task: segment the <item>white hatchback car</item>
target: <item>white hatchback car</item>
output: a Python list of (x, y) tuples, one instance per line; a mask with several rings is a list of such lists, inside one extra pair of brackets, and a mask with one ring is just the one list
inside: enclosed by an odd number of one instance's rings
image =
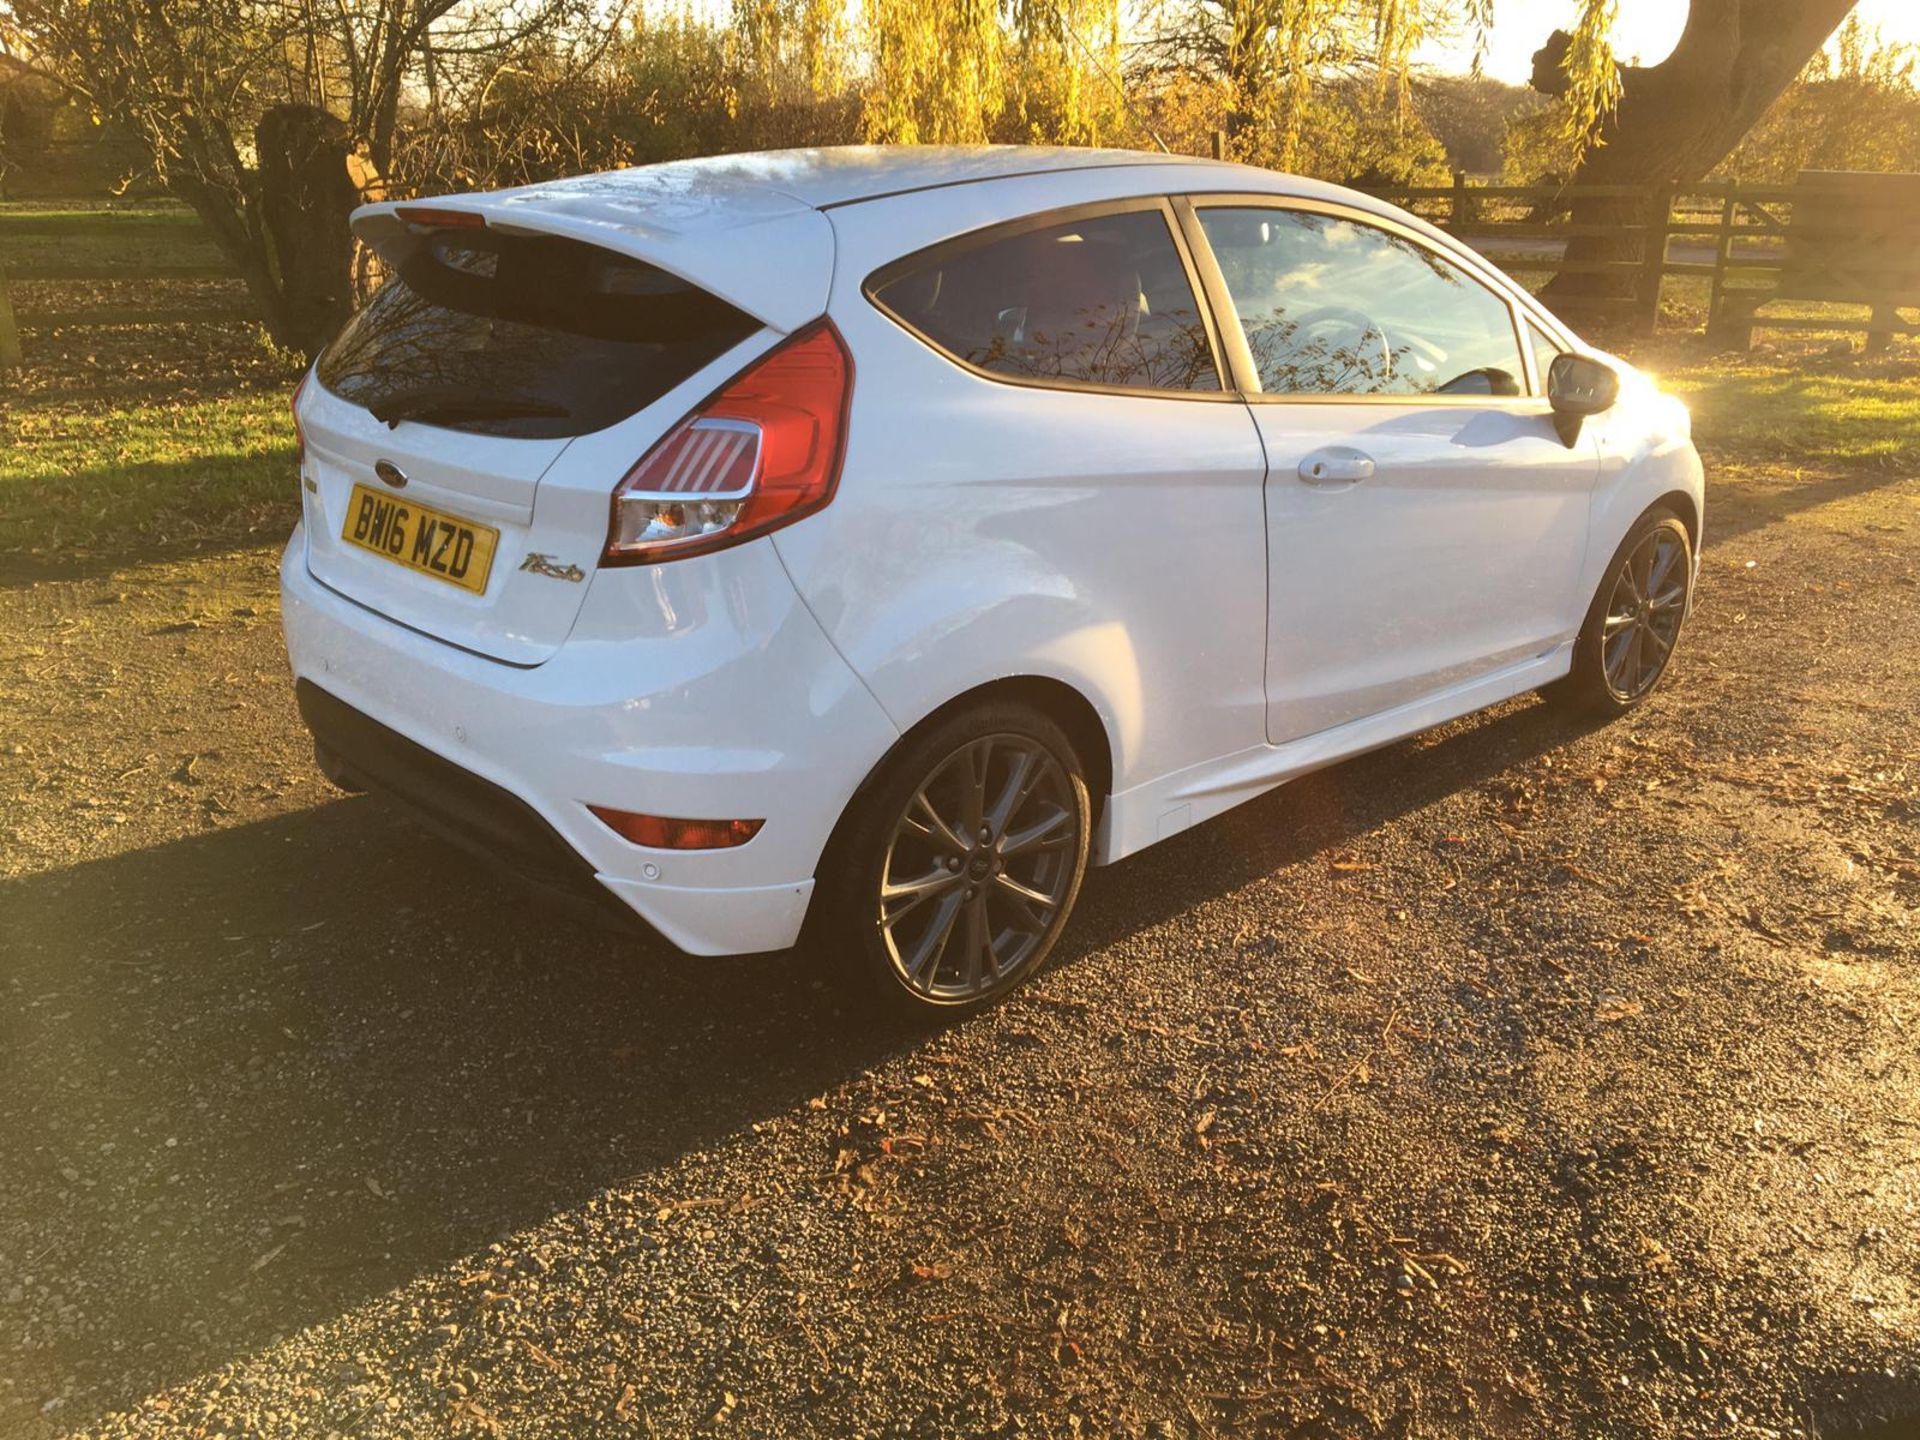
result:
[(1443, 233), (1364, 194), (1237, 165), (1116, 151), (993, 148), (807, 150), (694, 161), (357, 212), (354, 224), (394, 276), (324, 353), (295, 398), (304, 517), (283, 558), (284, 623), (300, 705), (331, 777), (396, 794), (455, 837), (558, 891), (592, 895), (699, 955), (786, 948), (809, 928), (909, 1010), (967, 1009), (1000, 996), (1038, 968), (1072, 910), (1082, 876), (1306, 772), (1540, 686), (1605, 712), (1637, 705), (1660, 679), (1691, 602), (1704, 495), (1686, 410), (1628, 367), (1595, 354), (1493, 266)]

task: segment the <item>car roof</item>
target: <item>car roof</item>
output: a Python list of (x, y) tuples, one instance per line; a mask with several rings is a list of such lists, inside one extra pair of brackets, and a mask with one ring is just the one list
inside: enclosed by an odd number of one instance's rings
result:
[(890, 146), (870, 145), (787, 149), (687, 159), (527, 187), (528, 192), (570, 191), (586, 180), (599, 200), (615, 205), (624, 197), (649, 203), (664, 190), (698, 189), (715, 193), (749, 188), (772, 192), (809, 207), (822, 209), (934, 187), (1010, 177), (1091, 169), (1196, 163), (1191, 157), (1130, 150), (1053, 146), (991, 145), (965, 146)]

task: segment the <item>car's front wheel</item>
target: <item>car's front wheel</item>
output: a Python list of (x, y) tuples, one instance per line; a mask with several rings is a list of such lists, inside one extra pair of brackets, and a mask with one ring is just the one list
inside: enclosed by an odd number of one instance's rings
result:
[(1622, 714), (1645, 701), (1665, 674), (1690, 607), (1694, 568), (1690, 535), (1682, 521), (1662, 505), (1642, 516), (1619, 547), (1604, 575), (1577, 640), (1570, 675), (1547, 690), (1548, 696), (1578, 711), (1607, 717)]
[(1039, 969), (1064, 926), (1079, 891), (1090, 848), (1090, 800), (1083, 769), (1069, 737), (1046, 715), (1018, 703), (990, 702), (940, 720), (902, 746), (860, 795), (822, 865), (815, 941), (851, 966), (861, 980), (894, 1010), (923, 1017), (971, 1012), (1001, 999)]

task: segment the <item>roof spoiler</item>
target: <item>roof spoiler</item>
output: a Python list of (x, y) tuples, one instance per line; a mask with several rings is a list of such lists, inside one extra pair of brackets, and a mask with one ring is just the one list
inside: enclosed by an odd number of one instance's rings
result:
[(371, 204), (354, 211), (351, 224), (355, 235), (395, 267), (404, 263), (429, 234), (452, 227), (480, 226), (510, 234), (544, 234), (568, 238), (648, 262), (720, 298), (782, 332), (792, 332), (826, 312), (835, 249), (832, 225), (821, 211), (775, 191), (747, 185), (717, 186), (707, 195), (650, 196), (642, 186), (626, 185), (615, 196), (593, 187), (589, 178), (497, 192)]

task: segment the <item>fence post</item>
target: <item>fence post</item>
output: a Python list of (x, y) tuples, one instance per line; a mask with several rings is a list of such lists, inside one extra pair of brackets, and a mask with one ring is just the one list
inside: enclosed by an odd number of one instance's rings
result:
[(23, 362), (18, 330), (12, 306), (8, 282), (4, 266), (0, 264), (0, 368), (21, 366)]
[(1739, 227), (1737, 223), (1741, 207), (1739, 186), (1734, 184), (1729, 187), (1722, 206), (1721, 227), (1717, 245), (1707, 333), (1710, 344), (1729, 349), (1748, 350), (1752, 348), (1752, 304), (1728, 283)]
[(1468, 194), (1468, 178), (1465, 170), (1455, 169), (1452, 173), (1452, 191), (1449, 207), (1448, 232), (1457, 234), (1472, 221), (1471, 200)]
[(1211, 157), (1215, 160), (1225, 160), (1227, 135), (1225, 129), (1214, 129), (1211, 133)]
[(1671, 212), (1675, 196), (1675, 188), (1668, 186), (1658, 190), (1650, 199), (1645, 216), (1643, 267), (1639, 282), (1637, 314), (1642, 333), (1650, 334), (1656, 329), (1666, 264)]
[(1898, 312), (1893, 305), (1874, 305), (1866, 345), (1867, 353), (1883, 352), (1890, 347), (1893, 337), (1892, 328), (1900, 323)]

